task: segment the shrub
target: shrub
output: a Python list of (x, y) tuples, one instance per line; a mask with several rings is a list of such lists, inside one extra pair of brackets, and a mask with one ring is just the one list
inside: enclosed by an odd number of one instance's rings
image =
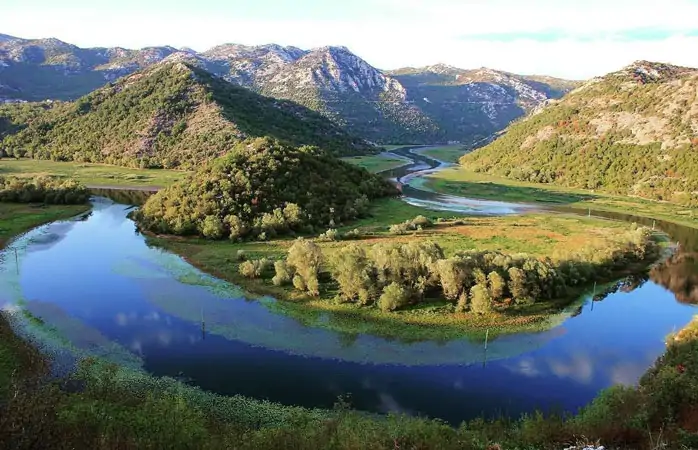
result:
[(330, 242), (340, 240), (340, 236), (339, 232), (335, 229), (328, 229), (327, 231), (321, 234), (318, 238), (319, 241), (326, 242)]
[(470, 289), (471, 308), (472, 312), (480, 314), (484, 314), (492, 310), (492, 299), (486, 285), (481, 284), (477, 284)]
[(373, 267), (366, 254), (365, 250), (361, 247), (355, 244), (351, 244), (342, 248), (333, 257), (331, 262), (332, 270), (332, 275), (339, 285), (342, 298), (347, 301), (353, 301), (357, 299), (362, 304), (368, 304), (371, 300), (375, 285), (373, 278)]
[[(298, 238), (294, 243), (289, 250), (286, 263), (295, 272), (294, 285), (298, 290), (306, 290), (312, 296), (319, 296), (319, 283), (318, 276), (323, 259), (321, 249), (314, 243), (306, 240), (302, 238)], [(300, 278), (300, 281), (296, 282), (296, 278)], [(303, 289), (297, 287), (303, 285)]]
[(265, 258), (258, 260), (250, 260), (242, 262), (239, 266), (239, 273), (243, 276), (247, 278), (258, 278), (262, 276), (264, 272), (269, 266), (269, 261)]
[(8, 177), (4, 177), (0, 176), (0, 202), (31, 203), (60, 204), (80, 204), (85, 203), (89, 200), (90, 194), (86, 187), (76, 181), (70, 179), (66, 180), (62, 180), (58, 178), (41, 176), (32, 178)]
[(358, 239), (362, 237), (361, 233), (358, 229), (354, 229), (345, 233), (343, 238), (346, 240), (354, 239)]
[(275, 275), (272, 280), (273, 284), (279, 286), (290, 282), (292, 278), (292, 274), (285, 261), (279, 260), (274, 263)]
[(394, 311), (408, 304), (410, 299), (409, 291), (403, 286), (397, 282), (393, 282), (384, 288), (383, 292), (379, 299), (378, 303), (381, 310), (386, 312), (390, 311)]
[(245, 261), (247, 258), (246, 252), (243, 250), (241, 249), (236, 252), (236, 259), (239, 261)]

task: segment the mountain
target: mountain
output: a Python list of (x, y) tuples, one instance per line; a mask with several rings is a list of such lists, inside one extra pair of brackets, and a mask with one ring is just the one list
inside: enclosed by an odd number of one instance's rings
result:
[(467, 169), (507, 176), (514, 179), (601, 190), (626, 195), (632, 195), (698, 206), (698, 69), (644, 61), (639, 61), (619, 71), (589, 81), (563, 98), (548, 105), (509, 127), (504, 135), (489, 145), (463, 157), (461, 162)]
[(267, 136), (294, 146), (315, 145), (336, 155), (354, 154), (371, 151), (372, 147), (360, 139), (350, 136), (342, 129), (319, 114), (292, 102), (264, 97), (249, 90), (229, 83), (185, 62), (164, 62), (125, 77), (73, 102), (50, 102), (0, 106), (0, 153), (44, 159), (102, 162), (128, 166), (155, 167), (191, 167), (226, 153), (233, 144), (249, 138)]
[[(520, 117), (550, 99), (559, 98), (576, 86), (577, 82), (557, 79), (550, 77), (522, 76), (486, 68), (474, 70), (465, 70), (442, 64), (420, 68), (406, 68), (388, 72), (404, 86), (408, 94), (406, 99), (413, 102), (428, 116), (438, 123), (445, 135), (449, 139), (474, 141), (485, 138), (503, 129), (512, 121)], [(462, 139), (464, 135), (471, 139)]]
[(324, 47), (308, 50), (271, 44), (259, 46), (224, 44), (202, 53), (169, 47), (154, 47), (137, 50), (118, 48), (100, 48), (84, 49), (53, 39), (0, 39), (0, 101), (17, 100), (38, 101), (46, 99), (73, 100), (116, 79), (162, 61), (186, 61), (228, 81), (274, 98), (290, 100), (319, 112), (353, 133), (379, 143), (436, 143), (450, 140), (472, 142), (492, 134), (548, 99), (558, 97), (573, 87), (575, 83), (546, 77), (526, 77), (485, 69), (469, 71), (442, 65), (386, 72), (377, 69), (344, 47)]
[(151, 47), (138, 50), (131, 50), (120, 48), (95, 48), (83, 49), (54, 38), (42, 39), (20, 39), (0, 34), (0, 99), (7, 98), (31, 101), (39, 101), (47, 99), (62, 100), (71, 100), (86, 94), (120, 77), (134, 72), (160, 61), (177, 50), (171, 47)]
[(251, 237), (262, 240), (281, 234), (296, 232), (312, 232), (314, 227), (324, 230), (346, 220), (351, 220), (364, 215), (371, 199), (398, 193), (392, 185), (380, 177), (313, 149), (300, 149), (285, 146), (269, 138), (265, 138), (236, 144), (228, 154), (201, 168), (187, 178), (154, 194), (134, 216), (141, 226), (154, 232), (181, 235), (198, 235), (213, 239), (236, 239)]

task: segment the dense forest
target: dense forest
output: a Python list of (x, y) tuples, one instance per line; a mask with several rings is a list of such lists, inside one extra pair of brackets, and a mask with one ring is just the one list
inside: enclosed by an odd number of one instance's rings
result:
[[(311, 241), (299, 238), (289, 250), (285, 260), (275, 261), (273, 283), (277, 285), (292, 284), (295, 288), (312, 296), (322, 295), (321, 279), (331, 279), (338, 288), (340, 301), (376, 306), (385, 311), (392, 311), (436, 298), (444, 298), (452, 302), (455, 312), (486, 313), (494, 309), (505, 309), (509, 306), (563, 298), (569, 294), (571, 289), (601, 279), (607, 279), (630, 264), (657, 259), (660, 250), (650, 228), (633, 226), (630, 230), (604, 242), (588, 246), (578, 252), (542, 259), (523, 254), (513, 255), (495, 251), (466, 250), (448, 258), (437, 243), (417, 240), (401, 243), (376, 244), (370, 247), (349, 243), (327, 257), (319, 246)], [(261, 278), (271, 263), (265, 260), (249, 261), (240, 266), (240, 274), (250, 278)]]
[(60, 204), (79, 204), (86, 203), (90, 197), (90, 193), (83, 185), (76, 181), (69, 179), (63, 179), (48, 177), (25, 178), (21, 177), (4, 177), (0, 176), (0, 202), (29, 203)]
[(397, 194), (396, 190), (387, 182), (363, 169), (345, 163), (313, 147), (291, 148), (267, 137), (235, 145), (227, 155), (208, 164), (186, 179), (153, 195), (134, 216), (141, 226), (153, 232), (178, 235), (199, 235), (212, 239), (234, 239), (250, 237), (262, 240), (293, 232), (312, 232), (315, 227), (328, 227), (362, 216), (366, 212), (370, 200), (378, 197)]
[(469, 170), (496, 174), (523, 181), (549, 183), (668, 201), (691, 206), (698, 205), (698, 101), (698, 71), (659, 64), (639, 63), (622, 71), (591, 82), (570, 94), (561, 101), (509, 127), (504, 135), (489, 145), (462, 158), (460, 163)]
[(97, 162), (144, 168), (191, 168), (225, 153), (236, 143), (248, 138), (270, 136), (292, 146), (313, 145), (335, 155), (363, 154), (374, 150), (371, 146), (359, 138), (351, 136), (319, 114), (292, 102), (268, 98), (215, 77), (205, 71), (183, 63), (170, 63), (159, 65), (121, 79), (74, 102), (66, 103), (59, 102), (0, 106), (0, 156), (23, 157), (64, 161)]

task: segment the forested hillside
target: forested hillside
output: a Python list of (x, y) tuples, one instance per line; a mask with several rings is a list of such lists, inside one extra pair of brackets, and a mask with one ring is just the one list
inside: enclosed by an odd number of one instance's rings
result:
[(234, 144), (248, 138), (269, 136), (291, 145), (314, 145), (335, 155), (359, 154), (372, 151), (372, 147), (359, 138), (351, 136), (319, 114), (292, 102), (268, 98), (215, 77), (200, 69), (181, 62), (170, 62), (161, 64), (121, 79), (74, 102), (46, 102), (39, 104), (4, 105), (0, 109), (0, 155), (69, 161), (100, 162), (135, 167), (189, 168), (226, 153)]
[(145, 228), (155, 232), (180, 235), (199, 235), (212, 239), (238, 239), (250, 236), (261, 240), (293, 232), (312, 232), (314, 227), (336, 226), (343, 221), (357, 218), (366, 213), (369, 201), (374, 198), (397, 194), (396, 190), (386, 181), (361, 169), (309, 147), (296, 148), (283, 145), (271, 139), (258, 139), (251, 142), (239, 143), (225, 156), (208, 164), (186, 179), (154, 194), (136, 214), (137, 221)]
[(462, 158), (460, 163), (467, 169), (501, 175), (520, 180), (563, 185), (674, 202), (693, 206), (698, 205), (698, 70), (694, 69), (641, 61), (604, 77), (592, 80), (557, 102), (510, 126), (504, 135), (489, 145)]

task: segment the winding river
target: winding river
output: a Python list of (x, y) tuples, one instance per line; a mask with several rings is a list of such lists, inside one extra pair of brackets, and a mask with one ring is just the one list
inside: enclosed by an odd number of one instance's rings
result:
[[(573, 411), (589, 402), (602, 389), (615, 384), (634, 384), (663, 351), (665, 335), (686, 325), (698, 310), (688, 303), (698, 298), (695, 257), (676, 258), (651, 274), (619, 283), (617, 291), (592, 302), (592, 292), (556, 317), (550, 331), (503, 336), (490, 342), (486, 351), (481, 343), (464, 339), (445, 342), (402, 342), (365, 335), (346, 335), (304, 325), (291, 318), (273, 312), (274, 299), (248, 300), (241, 289), (198, 271), (176, 255), (148, 246), (127, 216), (131, 206), (95, 196), (91, 213), (72, 221), (56, 222), (33, 230), (15, 240), (0, 255), (0, 306), (17, 318), (18, 329), (53, 355), (57, 372), (68, 369), (78, 356), (96, 355), (225, 394), (240, 394), (289, 404), (316, 407), (331, 407), (339, 395), (347, 395), (355, 408), (373, 412), (395, 411), (441, 418), (453, 423), (478, 416), (516, 415), (539, 408)], [(486, 202), (436, 194), (418, 189), (422, 171), (439, 170), (437, 161), (404, 151), (415, 163), (388, 174), (404, 183), (405, 201), (422, 206), (474, 214), (513, 214), (525, 212), (531, 206), (497, 202)], [(681, 243), (684, 252), (698, 251), (697, 230), (658, 223)], [(321, 320), (334, 320), (329, 314)]]

